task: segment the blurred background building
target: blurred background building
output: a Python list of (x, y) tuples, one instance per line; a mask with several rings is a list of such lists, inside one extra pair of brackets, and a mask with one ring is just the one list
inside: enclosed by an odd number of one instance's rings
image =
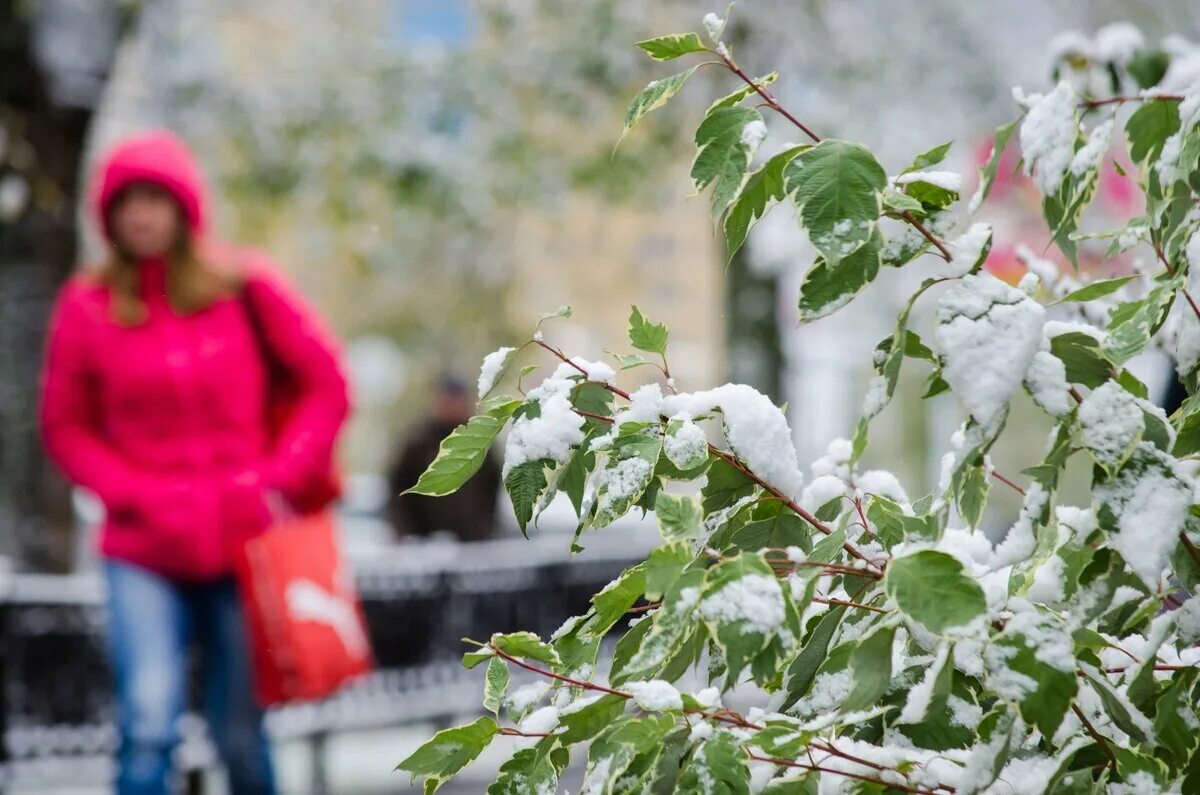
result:
[[(683, 95), (614, 149), (628, 100), (646, 83), (673, 70), (644, 58), (631, 42), (669, 31), (697, 29), (710, 4), (681, 0), (5, 0), (0, 3), (0, 550), (17, 568), (59, 571), (86, 567), (66, 486), (43, 461), (32, 420), (42, 336), (54, 291), (76, 262), (96, 256), (85, 237), (81, 177), (94, 153), (119, 136), (150, 125), (175, 128), (201, 153), (217, 195), (217, 230), (227, 238), (268, 249), (345, 340), (359, 407), (342, 450), (352, 489), (346, 525), (366, 550), (391, 545), (393, 536), (379, 524), (390, 495), (381, 480), (403, 437), (423, 420), (436, 381), (449, 371), (471, 382), (484, 353), (527, 338), (537, 314), (570, 303), (575, 313), (548, 332), (565, 350), (592, 358), (623, 349), (630, 303), (672, 328), (672, 368), (682, 389), (700, 389), (729, 380), (749, 382), (787, 404), (802, 462), (854, 429), (875, 343), (890, 333), (901, 301), (924, 275), (921, 263), (884, 275), (845, 312), (803, 328), (795, 325), (797, 285), (812, 256), (794, 220), (781, 209), (768, 216), (728, 268), (705, 202), (687, 195), (694, 123), (712, 98), (736, 86), (717, 70), (702, 70)], [(780, 71), (778, 98), (821, 134), (860, 140), (877, 152), (890, 174), (933, 145), (955, 139), (947, 167), (971, 177), (988, 150), (992, 129), (1018, 115), (1009, 88), (1047, 86), (1057, 34), (1129, 21), (1149, 43), (1185, 50), (1200, 40), (1200, 8), (1187, 0), (1046, 3), (1033, 0), (897, 3), (880, 0), (744, 0), (734, 8), (729, 37), (748, 72)], [(868, 462), (893, 468), (914, 495), (931, 487), (938, 460), (962, 415), (952, 395), (920, 401), (922, 375), (909, 366), (894, 404), (873, 425)], [(989, 269), (1014, 282), (1024, 271), (1014, 255), (1018, 243), (1043, 253), (1036, 196), (1014, 171), (1015, 152), (983, 214), (998, 230)], [(345, 792), (404, 791), (387, 773), (405, 749), (382, 739), (361, 757), (334, 756), (329, 780), (355, 781)], [(1018, 401), (1009, 424), (1021, 429), (993, 453), (998, 469), (1019, 471), (1037, 459), (1049, 424), (1028, 402)], [(1105, 175), (1090, 227), (1139, 212), (1116, 171)], [(780, 119), (770, 118), (764, 157), (798, 136)], [(1084, 248), (1084, 267), (1108, 273), (1136, 263), (1099, 261)], [(1165, 379), (1166, 365), (1151, 358), (1142, 367), (1148, 381)], [(991, 530), (1002, 533), (1010, 521), (1000, 495)], [(378, 763), (380, 777), (354, 778), (367, 758)], [(289, 779), (303, 793), (307, 769), (298, 761)], [(931, 319), (919, 312), (914, 326), (925, 335)]]

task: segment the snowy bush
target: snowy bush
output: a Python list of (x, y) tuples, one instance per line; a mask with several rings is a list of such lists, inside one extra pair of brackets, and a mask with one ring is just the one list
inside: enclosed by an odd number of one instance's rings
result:
[[(560, 311), (544, 316), (525, 346), (497, 350), (482, 365), (480, 414), (452, 433), (413, 491), (448, 496), (472, 476), (506, 425), (505, 484), (523, 532), (557, 493), (566, 494), (580, 518), (573, 549), (630, 510), (654, 511), (663, 543), (592, 598), (592, 608), (545, 639), (526, 632), (495, 635), (464, 656), (466, 667), (485, 666), (483, 703), (494, 715), (440, 733), (400, 764), (434, 791), (493, 742), (510, 742), (513, 753), (488, 793), (553, 793), (574, 752), (588, 756), (581, 793), (1071, 792), (1200, 792), (1200, 514), (1195, 496), (1200, 448), (1200, 396), (1168, 418), (1125, 364), (1152, 344), (1176, 352), (1180, 377), (1194, 390), (1200, 370), (1200, 308), (1192, 298), (1200, 261), (1200, 61), (1150, 49), (1131, 28), (1063, 44), (1056, 85), (1039, 94), (1014, 93), (1023, 115), (1000, 129), (972, 197), (962, 197), (964, 178), (941, 168), (949, 143), (920, 154), (894, 177), (859, 143), (819, 137), (770, 94), (775, 75), (751, 78), (720, 40), (726, 22), (709, 14), (699, 32), (659, 37), (637, 45), (659, 62), (698, 55), (701, 63), (647, 85), (628, 108), (625, 134), (678, 93), (703, 63), (725, 69), (742, 84), (710, 106), (695, 134), (694, 189), (708, 189), (731, 255), (772, 205), (791, 202), (818, 255), (799, 294), (800, 320), (809, 323), (844, 307), (885, 267), (925, 269), (925, 279), (874, 354), (875, 371), (853, 439), (836, 439), (804, 478), (783, 410), (747, 386), (678, 393), (668, 365), (668, 330), (633, 309), (628, 332), (634, 353), (614, 355), (614, 366), (569, 356), (548, 340)], [(1075, 263), (1083, 237), (1109, 239), (1108, 258), (1130, 249), (1143, 255), (1133, 274), (1090, 282), (1026, 252), (1030, 273), (1015, 287), (983, 270), (993, 231), (972, 219), (996, 178), (1002, 151), (1016, 138), (1039, 191), (1050, 235), (1065, 261)], [(968, 416), (950, 441), (935, 492), (913, 500), (890, 472), (860, 468), (871, 422), (889, 404), (905, 362), (928, 371), (928, 396), (951, 390)], [(1085, 235), (1078, 228), (1117, 130), (1122, 130), (1145, 198), (1145, 213), (1122, 228)], [(1044, 449), (1021, 474), (995, 472), (988, 454), (1022, 388), (1055, 424)], [(997, 546), (979, 530), (993, 483), (1024, 495), (1018, 518)], [(503, 396), (488, 396), (526, 354), (549, 357), (556, 367), (537, 387)], [(1059, 504), (1060, 477), (1071, 459), (1091, 461), (1090, 505)], [(756, 159), (767, 135), (763, 107), (808, 139)], [(936, 299), (937, 333), (925, 341), (907, 326), (911, 308)], [(630, 394), (618, 385), (618, 371), (653, 367), (661, 377)], [(537, 673), (544, 682), (507, 692), (512, 670)], [(722, 704), (733, 687), (758, 706), (740, 712)], [(691, 693), (679, 682), (691, 669), (709, 684)]]

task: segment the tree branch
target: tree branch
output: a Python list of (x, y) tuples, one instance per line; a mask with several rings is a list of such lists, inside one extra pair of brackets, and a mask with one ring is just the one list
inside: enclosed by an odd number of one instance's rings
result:
[(1117, 760), (1113, 751), (1106, 738), (1097, 731), (1082, 711), (1076, 704), (1072, 704), (1072, 709), (1088, 733), (1097, 743), (1108, 758), (1114, 770), (1117, 766)]

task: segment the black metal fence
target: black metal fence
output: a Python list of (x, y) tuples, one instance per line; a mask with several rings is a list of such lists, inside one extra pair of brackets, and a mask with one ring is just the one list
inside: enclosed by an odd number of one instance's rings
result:
[[(642, 559), (652, 540), (640, 532), (612, 530), (576, 559), (567, 555), (568, 538), (555, 534), (528, 541), (508, 540), (472, 544), (436, 543), (390, 548), (353, 561), (379, 670), (326, 701), (293, 705), (272, 711), (267, 721), (274, 738), (307, 737), (314, 743), (313, 792), (323, 791), (321, 748), (328, 733), (443, 718), (479, 708), (479, 677), (461, 669), (462, 636), (485, 639), (493, 633), (527, 628), (548, 636), (566, 619), (587, 609), (588, 598), (632, 563)], [(111, 775), (110, 757), (116, 742), (114, 703), (103, 645), (104, 614), (102, 586), (97, 576), (0, 575), (0, 791), (34, 782), (94, 781)], [(211, 756), (201, 721), (189, 715), (184, 728), (185, 754), (199, 767)]]

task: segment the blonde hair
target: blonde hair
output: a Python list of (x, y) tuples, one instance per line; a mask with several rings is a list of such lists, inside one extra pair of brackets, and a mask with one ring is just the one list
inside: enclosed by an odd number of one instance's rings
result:
[[(179, 214), (178, 235), (166, 257), (166, 292), (169, 305), (180, 315), (194, 314), (208, 308), (219, 300), (240, 294), (245, 280), (236, 267), (201, 255), (183, 217), (182, 209)], [(97, 271), (97, 279), (111, 290), (110, 310), (113, 320), (122, 326), (137, 326), (147, 321), (148, 311), (141, 294), (139, 264), (136, 258), (122, 248), (119, 241), (114, 241), (109, 258)]]

